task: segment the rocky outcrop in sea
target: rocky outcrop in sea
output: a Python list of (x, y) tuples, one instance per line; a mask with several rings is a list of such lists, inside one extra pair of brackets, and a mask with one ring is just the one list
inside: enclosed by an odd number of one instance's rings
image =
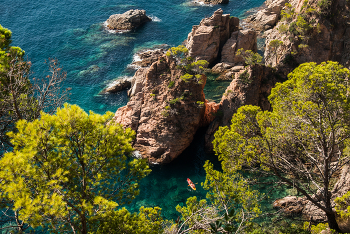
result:
[[(142, 59), (138, 63), (140, 67), (136, 72), (131, 82), (131, 87), (128, 93), (131, 98), (127, 105), (116, 112), (114, 120), (135, 130), (136, 138), (133, 147), (141, 153), (142, 157), (147, 158), (153, 163), (168, 163), (177, 157), (183, 150), (187, 148), (193, 139), (195, 133), (199, 127), (206, 126), (214, 122), (223, 125), (216, 120), (218, 111), (223, 112), (223, 116), (231, 115), (246, 100), (246, 104), (250, 103), (250, 96), (239, 102), (231, 108), (227, 108), (230, 104), (224, 101), (218, 103), (206, 101), (203, 90), (206, 77), (203, 76), (203, 84), (183, 82), (179, 77), (185, 73), (177, 67), (175, 61), (163, 54), (164, 50), (155, 50), (141, 55)], [(216, 64), (218, 58), (221, 58), (221, 65), (226, 68), (225, 72), (230, 69), (233, 73), (237, 71), (232, 68), (243, 68), (243, 59), (234, 55), (239, 48), (256, 51), (256, 35), (254, 31), (248, 30), (239, 30), (239, 19), (223, 13), (219, 8), (211, 17), (203, 19), (199, 26), (194, 26), (188, 37), (186, 44), (189, 54), (195, 61), (204, 59)], [(232, 88), (239, 96), (246, 96), (242, 92), (248, 92), (252, 95), (259, 92), (262, 76), (255, 76), (251, 86), (245, 91), (238, 78), (233, 83), (241, 84), (240, 88)], [(148, 68), (149, 61), (154, 62)], [(228, 98), (232, 99), (230, 92)]]
[[(115, 120), (134, 129), (137, 133), (134, 146), (142, 155), (157, 163), (169, 162), (175, 158), (189, 145), (197, 128), (203, 125), (210, 124), (206, 134), (206, 143), (208, 150), (213, 149), (211, 144), (215, 131), (221, 126), (228, 126), (233, 115), (240, 106), (249, 104), (258, 105), (264, 110), (269, 110), (270, 106), (267, 98), (276, 82), (283, 82), (289, 73), (300, 63), (310, 61), (322, 62), (331, 59), (342, 62), (346, 66), (348, 53), (347, 39), (348, 25), (339, 23), (330, 27), (326, 19), (316, 19), (319, 25), (317, 35), (314, 28), (310, 29), (307, 41), (308, 45), (297, 49), (296, 55), (291, 53), (301, 42), (281, 34), (280, 24), (287, 24), (280, 21), (282, 9), (289, 11), (284, 5), (286, 1), (278, 0), (265, 2), (266, 7), (262, 9), (245, 21), (244, 30), (239, 28), (239, 19), (223, 13), (222, 9), (216, 10), (211, 17), (205, 18), (198, 25), (193, 28), (184, 44), (189, 51), (189, 55), (196, 60), (204, 59), (210, 62), (213, 72), (219, 73), (219, 79), (232, 81), (219, 103), (210, 103), (205, 100), (202, 87), (197, 85), (193, 92), (187, 84), (179, 83), (180, 72), (169, 58), (162, 56), (155, 62), (151, 60), (147, 65), (154, 62), (150, 67), (141, 67), (135, 74), (129, 94), (131, 98), (127, 106), (119, 109), (116, 114)], [(257, 51), (257, 35), (262, 31), (266, 37), (265, 50), (265, 65), (246, 67), (242, 58), (236, 55), (238, 49)], [(306, 9), (302, 7), (303, 2), (298, 0), (292, 0), (291, 4), (297, 14)], [(275, 39), (281, 40), (282, 45), (274, 51), (270, 46), (270, 42)], [(167, 87), (170, 81), (175, 82), (174, 90)], [(178, 92), (194, 94), (181, 99), (183, 95)], [(297, 19), (297, 15), (292, 15), (291, 24)], [(166, 107), (171, 100), (170, 109), (165, 111)], [(211, 115), (206, 112), (217, 112), (217, 115)], [(315, 5), (317, 1), (310, 1), (311, 6)], [(200, 101), (201, 105), (194, 105), (195, 101)], [(342, 6), (342, 2), (337, 0), (337, 5)]]
[(226, 42), (230, 37), (232, 33), (238, 30), (239, 24), (239, 19), (235, 17), (232, 17), (228, 14), (223, 14), (222, 9), (218, 9), (211, 17), (205, 18), (201, 21), (199, 25), (193, 26), (192, 30), (189, 34), (185, 44), (189, 52), (189, 56), (196, 59), (201, 60), (206, 60), (212, 65), (217, 59), (221, 50)]
[(137, 10), (130, 10), (122, 14), (116, 14), (112, 15), (107, 19), (106, 23), (108, 28), (112, 30), (119, 30), (126, 31), (133, 30), (147, 22), (152, 20), (151, 18), (146, 15), (146, 11), (145, 10), (141, 10), (135, 9)]
[(214, 5), (221, 4), (228, 4), (229, 2), (229, 0), (197, 0), (194, 2), (199, 2), (201, 3)]
[(203, 75), (200, 82), (193, 80), (187, 82), (178, 78), (185, 73), (177, 68), (176, 61), (169, 57), (163, 55), (148, 68), (142, 68), (137, 71), (134, 76), (135, 82), (131, 88), (130, 99), (127, 105), (118, 109), (113, 120), (122, 124), (126, 127), (131, 127), (136, 133), (136, 137), (133, 146), (144, 158), (148, 158), (149, 162), (154, 164), (170, 162), (189, 146), (193, 139), (195, 133), (199, 127), (203, 125), (205, 115), (207, 106), (203, 90), (207, 77)]

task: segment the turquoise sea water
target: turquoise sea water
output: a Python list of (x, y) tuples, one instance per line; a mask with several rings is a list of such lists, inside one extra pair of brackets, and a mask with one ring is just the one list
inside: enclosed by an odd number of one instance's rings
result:
[[(37, 77), (43, 76), (47, 67), (44, 62), (46, 58), (57, 58), (68, 75), (66, 85), (72, 88), (71, 93), (70, 103), (79, 105), (87, 111), (92, 110), (101, 114), (107, 111), (115, 111), (126, 104), (128, 99), (125, 91), (115, 94), (99, 95), (100, 91), (110, 82), (118, 77), (134, 75), (132, 71), (126, 66), (132, 62), (134, 53), (143, 48), (148, 48), (158, 44), (179, 45), (185, 40), (193, 25), (198, 25), (203, 17), (211, 16), (213, 12), (219, 8), (223, 9), (224, 13), (242, 17), (243, 13), (252, 8), (260, 6), (265, 0), (230, 0), (229, 5), (207, 6), (193, 4), (186, 0), (132, 0), (128, 1), (116, 0), (87, 0), (83, 1), (73, 0), (69, 1), (37, 0), (30, 1), (16, 0), (7, 1), (1, 0), (0, 24), (13, 32), (13, 45), (18, 46), (25, 50), (29, 60), (33, 62), (33, 69)], [(207, 158), (215, 162), (215, 156), (206, 154), (203, 145), (204, 129), (198, 133), (196, 141), (176, 160), (172, 164), (159, 167), (154, 167), (152, 172), (141, 184), (141, 192), (130, 208), (136, 211), (141, 205), (150, 206), (159, 206), (163, 208), (163, 214), (168, 218), (177, 218), (175, 208), (176, 204), (184, 204), (187, 198), (195, 195), (201, 198), (205, 198), (205, 192), (200, 187), (200, 182), (204, 182), (205, 174), (202, 167)], [(154, 19), (136, 31), (122, 34), (113, 34), (104, 29), (103, 23), (110, 15), (124, 12), (131, 9), (143, 9)], [(217, 96), (210, 93), (215, 89), (224, 91), (227, 83), (217, 84), (210, 83), (206, 88), (207, 96), (211, 99), (218, 100)], [(194, 183), (198, 183), (196, 191), (191, 191), (187, 185), (186, 178), (190, 178)]]

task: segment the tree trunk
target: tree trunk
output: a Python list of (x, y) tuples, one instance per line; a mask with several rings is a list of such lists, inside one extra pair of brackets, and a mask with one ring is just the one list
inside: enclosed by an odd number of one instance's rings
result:
[(87, 225), (87, 221), (84, 213), (82, 212), (81, 216), (80, 214), (81, 218), (81, 222), (82, 228), (81, 226), (82, 230), (81, 228), (81, 234), (88, 234)]
[(340, 229), (336, 220), (336, 217), (334, 212), (330, 213), (326, 213), (326, 214), (328, 221), (329, 228), (334, 230), (338, 232), (339, 233), (343, 233)]

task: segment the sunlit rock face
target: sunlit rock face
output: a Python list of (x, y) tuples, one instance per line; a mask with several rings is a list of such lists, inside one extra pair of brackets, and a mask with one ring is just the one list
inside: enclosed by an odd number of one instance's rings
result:
[(146, 10), (141, 10), (135, 9), (137, 10), (130, 10), (122, 14), (117, 14), (111, 15), (107, 21), (106, 20), (107, 26), (108, 28), (112, 30), (132, 30), (151, 20), (146, 14)]
[(219, 53), (222, 48), (231, 35), (231, 33), (238, 30), (239, 23), (239, 19), (235, 17), (232, 17), (228, 14), (223, 14), (222, 9), (218, 9), (211, 17), (205, 18), (201, 21), (199, 25), (193, 26), (192, 30), (189, 34), (186, 42), (186, 46), (189, 51), (189, 56), (198, 60), (207, 60), (211, 65), (215, 62), (219, 55)]
[(202, 75), (200, 83), (194, 80), (186, 82), (179, 78), (184, 72), (176, 67), (176, 61), (163, 55), (148, 68), (141, 68), (134, 74), (135, 81), (132, 88), (131, 97), (127, 105), (118, 109), (115, 114), (114, 121), (122, 124), (126, 127), (130, 127), (136, 132), (136, 136), (133, 147), (140, 152), (143, 158), (147, 158), (152, 163), (169, 163), (185, 150), (191, 143), (198, 128), (206, 122), (209, 123), (210, 112), (216, 111), (217, 107), (207, 103), (204, 94), (203, 89), (206, 82), (206, 76)]

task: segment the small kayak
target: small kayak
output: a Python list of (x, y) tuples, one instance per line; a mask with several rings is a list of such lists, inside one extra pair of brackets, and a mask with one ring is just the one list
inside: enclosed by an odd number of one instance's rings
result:
[(196, 188), (193, 182), (188, 178), (187, 177), (187, 181), (189, 185), (187, 186), (189, 186), (194, 190), (196, 190)]

